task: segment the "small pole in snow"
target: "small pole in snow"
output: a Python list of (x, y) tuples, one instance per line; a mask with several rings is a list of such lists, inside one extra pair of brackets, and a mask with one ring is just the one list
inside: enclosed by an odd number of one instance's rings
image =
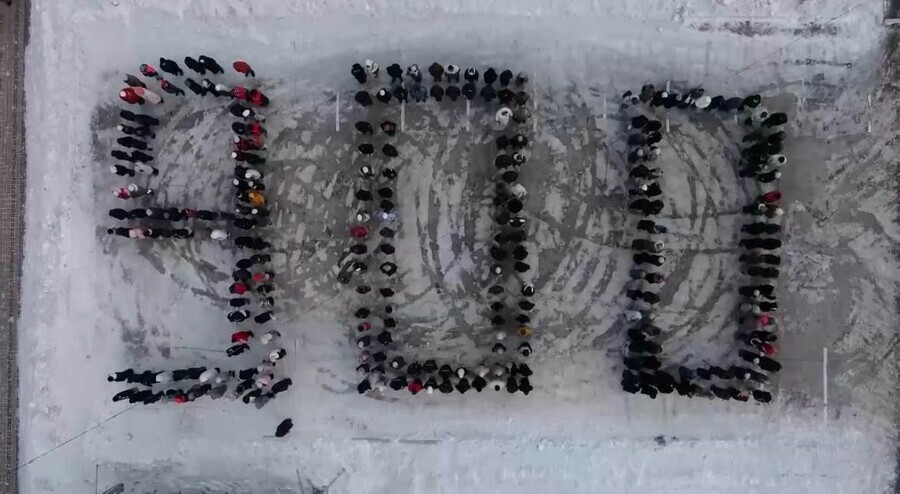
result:
[(798, 111), (801, 109), (804, 103), (803, 91), (805, 88), (805, 80), (801, 78), (801, 88), (802, 88), (799, 99), (798, 100)]
[[(533, 133), (537, 134), (537, 111), (538, 107), (537, 96), (537, 87), (535, 83), (531, 86), (534, 88), (532, 97), (533, 105), (533, 120), (532, 125), (533, 129)], [(535, 73), (535, 82), (537, 78)]]
[(335, 117), (335, 131), (340, 133), (340, 93), (336, 94)]
[(871, 134), (872, 126), (871, 121), (867, 122), (867, 134)]
[(868, 93), (867, 96), (867, 106), (870, 107), (872, 106), (872, 98), (871, 93)]
[(670, 80), (667, 80), (666, 83), (666, 92), (669, 93), (670, 93)]
[(406, 102), (404, 101), (402, 102), (401, 103), (401, 131), (405, 131), (406, 126), (405, 123), (405, 114)]
[(670, 133), (670, 121), (667, 117), (665, 120), (665, 129), (666, 133)]
[(466, 99), (466, 110), (465, 115), (466, 127), (466, 131), (470, 131), (470, 106), (471, 108), (470, 100)]
[(98, 494), (99, 490), (98, 480), (99, 476), (99, 464), (95, 464), (95, 494)]
[(602, 107), (603, 109), (602, 114), (602, 118), (606, 120), (607, 114), (607, 99), (605, 94), (604, 93), (602, 100)]
[(822, 376), (823, 374), (823, 422), (827, 423), (828, 419), (828, 378), (827, 374), (828, 354), (827, 347), (823, 347)]

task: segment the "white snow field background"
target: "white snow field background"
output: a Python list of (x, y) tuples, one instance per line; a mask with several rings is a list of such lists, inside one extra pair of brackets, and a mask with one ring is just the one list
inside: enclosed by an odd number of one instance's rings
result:
[[(26, 65), (27, 205), (20, 338), (20, 482), (24, 493), (89, 493), (123, 482), (127, 492), (309, 493), (325, 488), (330, 493), (891, 493), (896, 487), (898, 267), (895, 40), (881, 1), (833, 0), (370, 0), (33, 0)], [(354, 201), (353, 124), (363, 113), (350, 97), (356, 88), (349, 66), (365, 59), (427, 67), (432, 61), (528, 71), (535, 108), (534, 156), (524, 171), (538, 306), (531, 394), (358, 395), (350, 310), (354, 296), (334, 279)], [(668, 82), (681, 91), (700, 84), (712, 95), (762, 94), (765, 105), (790, 117), (783, 178), (785, 243), (779, 290), (783, 328), (778, 359), (785, 365), (770, 388), (777, 398), (768, 405), (625, 394), (619, 384), (624, 336), (620, 318), (629, 264), (624, 125), (617, 103), (623, 91)], [(124, 368), (167, 369), (214, 362), (234, 327), (224, 319), (234, 248), (205, 240), (142, 242), (106, 236), (108, 208), (123, 207), (108, 191), (120, 182), (106, 172), (124, 73), (136, 73), (139, 63), (209, 54), (226, 67), (235, 59), (248, 60), (272, 103), (268, 120), (274, 223), (266, 231), (275, 245), (279, 319), (290, 358), (280, 369), (295, 385), (262, 409), (227, 400), (133, 406), (109, 400), (120, 388), (106, 381), (107, 373)], [(463, 105), (411, 104), (400, 144), (399, 201), (402, 301), (399, 317), (418, 322), (399, 334), (413, 356), (435, 355), (472, 365), (489, 352), (475, 336), (485, 324), (480, 296), (487, 270), (490, 113), (475, 103), (467, 131)], [(753, 197), (737, 181), (725, 149), (736, 146), (741, 130), (734, 122), (697, 121), (672, 113), (662, 147), (673, 267), (662, 296), (666, 357), (679, 364), (719, 363), (735, 353), (740, 208)], [(223, 210), (230, 204), (229, 116), (221, 102), (168, 95), (158, 145), (160, 204)], [(289, 416), (296, 425), (286, 438), (272, 437), (276, 424)], [(335, 132), (335, 94), (341, 94), (340, 129)]]

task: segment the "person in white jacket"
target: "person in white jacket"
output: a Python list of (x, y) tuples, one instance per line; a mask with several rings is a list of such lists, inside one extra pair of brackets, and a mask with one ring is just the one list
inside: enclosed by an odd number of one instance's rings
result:
[(147, 102), (154, 104), (160, 104), (164, 102), (163, 98), (159, 95), (153, 92), (148, 89), (140, 87), (133, 87), (134, 92), (139, 96), (143, 98)]
[(513, 115), (512, 109), (505, 107), (501, 107), (495, 114), (495, 120), (498, 125), (504, 130), (509, 124), (509, 122)]
[(220, 368), (212, 368), (214, 369), (209, 369), (200, 374), (199, 379), (200, 383), (206, 383), (211, 381), (217, 377), (219, 373)]
[(260, 338), (260, 342), (262, 345), (266, 345), (275, 340), (281, 337), (281, 333), (276, 330), (272, 330), (264, 334)]

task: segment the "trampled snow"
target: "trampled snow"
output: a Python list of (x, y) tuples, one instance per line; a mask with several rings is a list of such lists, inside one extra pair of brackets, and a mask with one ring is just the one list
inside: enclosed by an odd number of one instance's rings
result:
[[(34, 1), (26, 68), (28, 183), (21, 333), (21, 462), (26, 462), (129, 407), (109, 400), (121, 388), (106, 382), (106, 373), (123, 368), (172, 368), (215, 361), (234, 327), (224, 319), (233, 249), (207, 241), (135, 241), (105, 236), (108, 208), (125, 206), (108, 192), (122, 182), (106, 172), (122, 78), (140, 63), (207, 53), (224, 65), (239, 57), (251, 63), (270, 98), (270, 189), (277, 217), (267, 233), (275, 242), (279, 317), (289, 358), (279, 369), (295, 386), (261, 409), (226, 400), (135, 407), (19, 470), (24, 493), (85, 493), (123, 481), (129, 492), (305, 492), (332, 482), (331, 493), (473, 492), (889, 493), (895, 479), (897, 296), (895, 150), (896, 125), (881, 2), (790, 0), (481, 1), (141, 0)], [(352, 125), (363, 113), (348, 97), (356, 88), (348, 67), (364, 59), (426, 66), (433, 61), (528, 71), (537, 103), (534, 156), (524, 173), (538, 301), (532, 395), (487, 394), (364, 397), (357, 394), (349, 314), (354, 298), (333, 280), (343, 251), (355, 180)], [(620, 391), (623, 293), (629, 262), (623, 131), (617, 100), (624, 90), (669, 80), (679, 90), (700, 83), (712, 94), (763, 93), (767, 105), (791, 117), (784, 178), (786, 241), (780, 302), (784, 324), (775, 402), (768, 406), (663, 396), (653, 401)], [(402, 300), (400, 315), (416, 324), (398, 334), (413, 355), (438, 355), (471, 364), (487, 353), (478, 334), (486, 329), (480, 292), (488, 270), (486, 202), (491, 184), (489, 110), (474, 104), (468, 132), (463, 106), (409, 105), (400, 140), (399, 199)], [(738, 281), (736, 225), (750, 192), (736, 181), (726, 150), (741, 133), (738, 124), (669, 113), (671, 130), (663, 140), (673, 271), (662, 292), (667, 354), (676, 363), (718, 362), (732, 354)], [(159, 138), (160, 194), (148, 203), (226, 209), (230, 203), (229, 117), (221, 101), (168, 97)], [(822, 347), (829, 348), (827, 417), (823, 417)], [(296, 427), (286, 439), (271, 438), (277, 423), (290, 416)], [(334, 131), (336, 93), (341, 93), (341, 132)], [(262, 357), (255, 353), (239, 363), (218, 360), (216, 365), (242, 366)]]

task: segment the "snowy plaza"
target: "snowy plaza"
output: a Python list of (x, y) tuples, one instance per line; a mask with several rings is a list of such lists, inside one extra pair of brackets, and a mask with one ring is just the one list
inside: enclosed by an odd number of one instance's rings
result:
[[(0, 9), (30, 11), (24, 62), (25, 202), (18, 335), (18, 447), (16, 464), (4, 465), (22, 493), (421, 493), (899, 493), (897, 367), (900, 279), (897, 179), (896, 42), (892, 4), (840, 0), (582, 0), (414, 1), (302, 0), (16, 1)], [(199, 367), (237, 372), (271, 358), (274, 380), (290, 379), (285, 391), (242, 401), (236, 379), (222, 383), (223, 398), (172, 399), (166, 383), (149, 387), (159, 395), (148, 404), (111, 400), (131, 385), (106, 379), (115, 370), (166, 371)], [(159, 174), (120, 176), (109, 173), (122, 139), (122, 109), (158, 118), (146, 150)], [(622, 374), (639, 353), (654, 354), (683, 387), (626, 393)], [(232, 214), (259, 219), (232, 185), (237, 165), (264, 175), (237, 184), (263, 183), (268, 220), (247, 231), (234, 226)], [(359, 93), (420, 84), (407, 72), (393, 83), (387, 69), (396, 62), (404, 70), (416, 63), (431, 93), (362, 106)], [(508, 89), (515, 121), (498, 123), (499, 101), (446, 95), (447, 87), (464, 87), (469, 66), (479, 70), (478, 88)], [(189, 90), (187, 78), (258, 90), (271, 101), (263, 106)], [(778, 361), (782, 369), (753, 378), (702, 376), (705, 368), (744, 369), (748, 350)], [(214, 211), (217, 219), (112, 218), (110, 209), (172, 208)], [(234, 145), (251, 145), (254, 135), (234, 123), (263, 125), (261, 164), (232, 160)], [(128, 73), (165, 99), (161, 104), (128, 104), (120, 96)], [(168, 93), (139, 66), (175, 60), (185, 74), (159, 74), (186, 93)], [(660, 187), (663, 211), (645, 216), (635, 212), (640, 182)], [(245, 296), (234, 263), (255, 254), (267, 254)], [(778, 248), (758, 249), (741, 225), (770, 224)], [(748, 276), (747, 255), (775, 257), (775, 275)], [(203, 55), (216, 59), (224, 72), (197, 75), (182, 60)], [(188, 229), (191, 238), (133, 238), (135, 229)], [(109, 193), (132, 182), (154, 189), (153, 195), (124, 200)], [(749, 298), (739, 288), (771, 282), (778, 296)], [(635, 265), (637, 249), (665, 255), (662, 266)], [(235, 246), (238, 236), (257, 236), (270, 245), (257, 251)], [(256, 333), (242, 354), (226, 355), (244, 329)], [(778, 336), (769, 347), (745, 335), (750, 327)], [(434, 76), (433, 64), (460, 67), (459, 79)], [(718, 94), (737, 102), (734, 111), (705, 107)], [(639, 162), (661, 170), (653, 183), (634, 172)], [(651, 236), (635, 227), (649, 218), (668, 230)], [(635, 331), (661, 347), (659, 352), (635, 347)], [(505, 149), (496, 138), (516, 134), (528, 141)], [(255, 77), (246, 77), (231, 66), (238, 59), (250, 63)], [(659, 282), (642, 283), (637, 268), (660, 273)], [(500, 169), (497, 156), (507, 154), (525, 163)], [(289, 418), (292, 432), (276, 438), (276, 426)], [(272, 329), (281, 335), (264, 346), (259, 337)], [(398, 124), (395, 136), (378, 127), (384, 120)], [(241, 117), (235, 103), (261, 114)], [(640, 130), (642, 116), (660, 129)], [(688, 100), (662, 105), (673, 93)], [(270, 309), (274, 320), (252, 319)]]

